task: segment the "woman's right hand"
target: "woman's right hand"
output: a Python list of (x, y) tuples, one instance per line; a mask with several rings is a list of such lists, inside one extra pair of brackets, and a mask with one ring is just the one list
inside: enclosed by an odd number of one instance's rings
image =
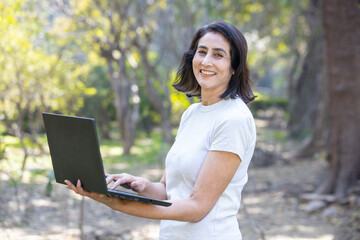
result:
[(110, 189), (114, 189), (118, 187), (119, 186), (121, 186), (125, 188), (130, 189), (136, 192), (140, 193), (144, 191), (147, 186), (150, 182), (149, 180), (141, 177), (136, 177), (126, 173), (121, 173), (123, 174), (105, 174), (106, 178), (106, 181), (107, 185), (114, 181)]

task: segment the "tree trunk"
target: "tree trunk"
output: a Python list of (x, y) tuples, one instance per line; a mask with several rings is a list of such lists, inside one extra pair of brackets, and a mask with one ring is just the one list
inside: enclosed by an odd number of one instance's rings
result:
[[(139, 51), (141, 54), (141, 58), (143, 65), (145, 69), (145, 81), (147, 97), (149, 98), (150, 103), (158, 114), (159, 114), (161, 118), (161, 122), (162, 138), (164, 142), (171, 144), (174, 142), (174, 138), (172, 134), (172, 128), (170, 120), (171, 108), (172, 107), (170, 99), (168, 90), (164, 88), (164, 92), (163, 97), (155, 88), (153, 82), (154, 78), (160, 81), (160, 76), (156, 69), (156, 65), (151, 64), (147, 56), (148, 51), (149, 52), (148, 45), (141, 45), (138, 41), (134, 41), (134, 45), (138, 47)], [(147, 39), (149, 43), (151, 40), (151, 38), (148, 34)], [(168, 86), (163, 86), (166, 88)]]
[(297, 79), (292, 77), (296, 73), (294, 68), (290, 77), (289, 92), (289, 112), (291, 117), (288, 124), (289, 131), (291, 136), (301, 138), (307, 135), (307, 138), (303, 141), (303, 145), (297, 152), (296, 157), (307, 157), (311, 156), (317, 151), (319, 146), (323, 146), (323, 140), (327, 133), (326, 122), (326, 115), (327, 97), (323, 90), (325, 85), (324, 62), (323, 36), (321, 20), (321, 0), (311, 0), (306, 14), (306, 18), (311, 32), (308, 41), (306, 55), (302, 62), (302, 70), (300, 75)]
[(319, 193), (334, 192), (337, 197), (345, 197), (349, 187), (359, 179), (360, 175), (360, 132), (358, 127), (360, 120), (360, 96), (358, 92), (360, 88), (360, 25), (360, 11), (357, 0), (323, 0), (323, 22), (325, 42), (325, 61), (328, 82), (330, 134), (328, 149), (331, 165), (331, 172), (318, 189)]
[(134, 143), (136, 134), (135, 129), (137, 122), (138, 118), (139, 106), (139, 102), (135, 101), (130, 101), (131, 96), (134, 96), (134, 91), (131, 90), (131, 83), (127, 77), (125, 71), (125, 59), (122, 58), (117, 61), (117, 65), (118, 71), (113, 68), (113, 62), (111, 58), (107, 58), (108, 68), (109, 76), (110, 74), (111, 83), (114, 93), (114, 104), (116, 112), (117, 119), (119, 124), (123, 145), (124, 154), (127, 155), (130, 153), (130, 150)]
[(145, 69), (145, 73), (146, 89), (147, 95), (151, 104), (154, 108), (161, 118), (161, 125), (162, 135), (163, 141), (167, 143), (172, 144), (174, 140), (172, 133), (172, 128), (170, 120), (171, 108), (171, 102), (167, 91), (166, 90), (163, 98), (155, 88), (153, 84), (151, 75), (158, 79), (160, 79), (160, 75), (156, 73), (156, 68), (149, 63), (144, 53), (142, 57), (144, 63)]
[(170, 96), (166, 96), (165, 103), (159, 94), (155, 89), (153, 86), (152, 81), (150, 76), (146, 77), (146, 87), (147, 95), (151, 104), (158, 113), (160, 114), (161, 118), (161, 123), (162, 137), (163, 141), (167, 143), (172, 144), (174, 140), (174, 138), (171, 131), (172, 131), (171, 122), (170, 124), (171, 103), (169, 97)]

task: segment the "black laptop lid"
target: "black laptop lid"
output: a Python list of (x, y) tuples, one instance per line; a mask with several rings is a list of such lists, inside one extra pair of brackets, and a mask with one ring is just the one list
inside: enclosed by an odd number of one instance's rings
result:
[(60, 115), (47, 113), (43, 113), (43, 118), (49, 146), (56, 182), (63, 184), (66, 178), (76, 185), (77, 180), (80, 179), (85, 190), (105, 194), (107, 194), (107, 190), (103, 166), (100, 153), (98, 140), (96, 130), (95, 120), (90, 118), (84, 118)]

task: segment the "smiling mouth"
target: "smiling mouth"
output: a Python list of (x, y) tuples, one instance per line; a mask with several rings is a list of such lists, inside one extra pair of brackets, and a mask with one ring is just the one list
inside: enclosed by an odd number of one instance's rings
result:
[(200, 70), (200, 73), (205, 74), (203, 75), (211, 76), (215, 75), (215, 72), (203, 70)]

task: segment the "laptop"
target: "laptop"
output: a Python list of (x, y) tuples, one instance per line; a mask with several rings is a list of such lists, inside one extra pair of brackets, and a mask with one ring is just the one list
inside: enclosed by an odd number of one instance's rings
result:
[(99, 146), (98, 138), (96, 128), (95, 119), (89, 118), (71, 116), (49, 113), (42, 113), (46, 133), (55, 177), (57, 183), (64, 184), (64, 180), (70, 180), (75, 186), (78, 179), (81, 180), (82, 186), (85, 190), (123, 199), (164, 206), (171, 206), (170, 202), (159, 200), (138, 195), (139, 194), (116, 190), (108, 189), (106, 183), (105, 174)]

